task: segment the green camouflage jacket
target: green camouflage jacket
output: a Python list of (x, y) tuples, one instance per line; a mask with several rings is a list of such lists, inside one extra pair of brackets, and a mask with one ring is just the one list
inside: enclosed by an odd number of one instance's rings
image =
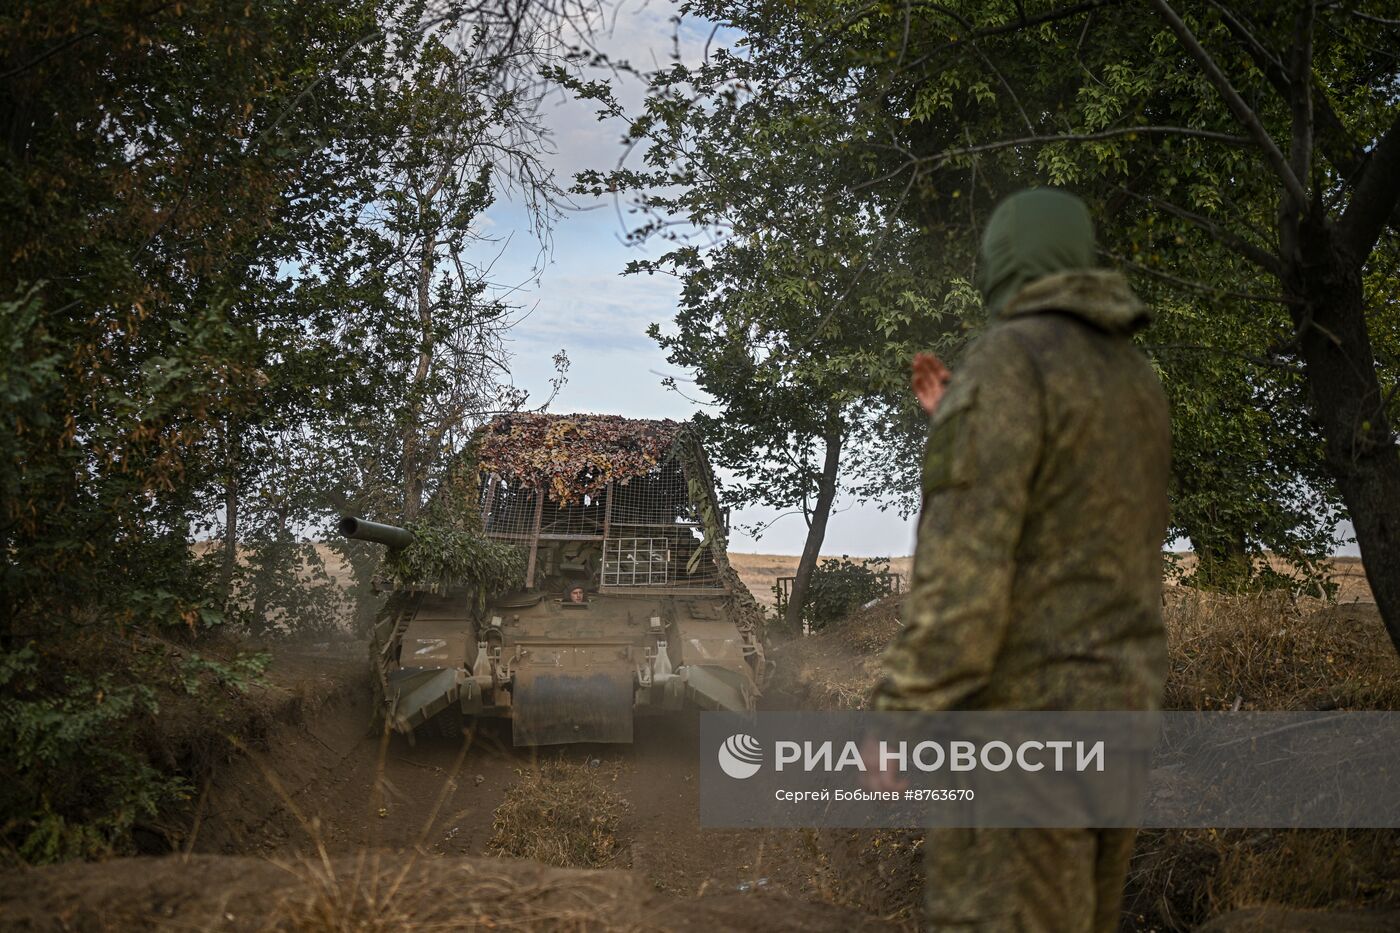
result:
[(1161, 611), (1162, 549), (1168, 518), (1169, 424), (1166, 398), (1149, 363), (1128, 337), (1150, 317), (1120, 274), (1097, 269), (1042, 275), (1015, 291), (957, 369), (933, 418), (923, 468), (923, 508), (903, 630), (888, 649), (874, 697), (876, 708), (925, 710), (972, 709), (1153, 709), (1159, 706), (1167, 662)]

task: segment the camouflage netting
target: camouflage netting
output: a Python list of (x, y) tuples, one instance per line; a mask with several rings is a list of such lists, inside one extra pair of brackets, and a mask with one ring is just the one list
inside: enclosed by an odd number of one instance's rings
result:
[[(632, 481), (653, 480), (679, 464), (685, 480), (681, 495), (688, 503), (703, 539), (691, 556), (688, 572), (695, 573), (703, 560), (713, 564), (713, 583), (728, 593), (737, 626), (750, 635), (759, 654), (759, 678), (765, 673), (761, 657), (765, 614), (727, 560), (725, 520), (702, 443), (689, 426), (670, 420), (630, 419), (615, 415), (514, 413), (497, 417), (479, 429), (469, 448), (454, 463), (415, 528), (422, 544), (397, 555), (391, 568), (398, 582), (413, 580), (416, 588), (440, 589), (451, 581), (472, 585), (480, 599), (485, 593), (519, 585), (526, 545), (496, 540), (492, 530), (482, 531), (482, 479), (493, 474), (511, 488), (544, 491), (550, 506), (565, 509), (604, 496), (610, 483), (624, 488)], [(510, 531), (528, 532), (524, 524)], [(528, 523), (531, 516), (523, 512), (519, 517)]]
[(481, 429), (477, 441), (480, 470), (526, 488), (547, 490), (549, 499), (567, 505), (601, 494), (609, 482), (623, 483), (654, 471), (672, 447), (682, 426), (671, 420), (630, 419), (612, 415), (580, 414), (560, 415), (521, 413), (499, 416)]

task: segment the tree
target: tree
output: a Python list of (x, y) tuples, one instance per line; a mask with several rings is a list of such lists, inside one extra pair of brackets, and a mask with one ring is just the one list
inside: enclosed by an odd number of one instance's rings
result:
[[(502, 314), (467, 267), (441, 278), (485, 199), (486, 167), (540, 195), (549, 179), (525, 176), (504, 149), (452, 149), (466, 138), (446, 124), (458, 118), (481, 130), (472, 141), (530, 147), (530, 138), (490, 136), (508, 110), (514, 129), (528, 132), (541, 61), (558, 41), (538, 38), (585, 9), (569, 0), (473, 5), (384, 2), (73, 4), (40, 0), (0, 14), (0, 279), (0, 342), (7, 354), (0, 389), (0, 742), (13, 751), (1, 767), (4, 851), (35, 861), (99, 854), (123, 843), (134, 822), (182, 794), (180, 777), (144, 758), (138, 731), (155, 713), (154, 687), (184, 691), (193, 672), (209, 670), (190, 650), (202, 632), (230, 618), (251, 616), (250, 628), (325, 613), (325, 579), (305, 538), (359, 448), (343, 442), (393, 420), (408, 390), (388, 362), (427, 350), (439, 374), (416, 386), (428, 445), (442, 442), (456, 389), (483, 390), (500, 361), (473, 357)], [(416, 231), (434, 231), (427, 328), (382, 260), (390, 243), (426, 256)], [(367, 213), (406, 192), (383, 182), (412, 174), (442, 182), (397, 241)], [(408, 460), (376, 450), (356, 466), (380, 468), (399, 491), (431, 484), (437, 446)], [(210, 534), (222, 541), (223, 551), (198, 558), (191, 538)], [(454, 167), (433, 177), (429, 163)]]
[[(880, 39), (865, 51), (866, 93), (877, 87), (908, 105), (906, 131), (897, 132), (898, 171), (935, 179), (990, 161), (1019, 162), (1031, 176), (1085, 190), (1102, 205), (1109, 250), (1163, 283), (1174, 282), (1183, 303), (1210, 301), (1211, 312), (1229, 320), (1223, 296), (1251, 295), (1241, 313), (1270, 323), (1241, 329), (1219, 348), (1301, 371), (1307, 389), (1299, 398), (1322, 438), (1325, 466), (1353, 522), (1373, 592), (1393, 641), (1400, 646), (1400, 462), (1394, 428), (1396, 383), (1394, 269), (1397, 203), (1400, 199), (1400, 104), (1394, 94), (1398, 60), (1384, 51), (1400, 34), (1384, 3), (1321, 7), (1307, 0), (1261, 12), (1217, 2), (1179, 4), (1150, 0), (1151, 18), (1131, 4), (1091, 3), (1030, 9), (1018, 3), (950, 5), (922, 10), (906, 44), (903, 16), (866, 21)], [(958, 93), (979, 81), (988, 89), (981, 96)], [(1194, 273), (1203, 266), (1215, 275), (1203, 281)], [(1266, 339), (1241, 346), (1241, 338), (1263, 335)], [(899, 110), (885, 107), (889, 128)]]
[[(220, 621), (218, 583), (193, 560), (189, 535), (210, 496), (226, 486), (217, 426), (283, 416), (264, 404), (260, 313), (272, 324), (281, 294), (277, 272), (302, 224), (338, 204), (344, 184), (363, 166), (362, 152), (339, 127), (353, 127), (365, 76), (362, 38), (377, 25), (372, 4), (313, 3), (273, 7), (213, 1), (180, 5), (36, 3), (0, 15), (0, 202), (9, 221), (0, 232), (0, 328), (12, 353), (3, 400), (5, 500), (0, 508), (0, 681), (0, 740), (13, 752), (4, 763), (5, 850), (35, 861), (99, 853), (121, 842), (133, 823), (178, 798), (182, 782), (142, 757), (138, 731), (155, 711), (155, 686), (181, 691), (194, 659), (169, 641)], [(323, 75), (315, 98), (301, 93), (307, 74)]]
[[(528, 104), (513, 88), (493, 94), (490, 81), (505, 65), (492, 56), (475, 61), (449, 48), (450, 35), (429, 33), (412, 43), (401, 43), (398, 53), (403, 78), (390, 103), (392, 121), (408, 129), (386, 154), (386, 175), (373, 205), (365, 234), (377, 239), (378, 269), (398, 319), (384, 350), (395, 357), (390, 377), (402, 381), (402, 406), (395, 428), (401, 458), (402, 518), (409, 522), (417, 516), (427, 483), (446, 457), (457, 452), (485, 412), (521, 404), (524, 397), (501, 384), (508, 371), (501, 335), (510, 323), (508, 306), (490, 296), (489, 267), (482, 265), (480, 219), (494, 200), (495, 173), (522, 178), (542, 210), (550, 210), (556, 190), (542, 163), (540, 131)], [(396, 354), (390, 343), (400, 344), (410, 353)], [(478, 31), (471, 44), (480, 46), (485, 37)]]
[[(437, 15), (429, 3), (413, 2), (381, 10), (382, 38), (371, 47), (374, 81), (367, 87), (358, 123), (339, 128), (358, 135), (363, 159), (336, 202), (296, 231), (293, 274), (279, 277), (263, 296), (255, 314), (262, 352), (256, 424), (227, 413), (222, 436), (232, 439), (223, 465), (229, 478), (223, 498), (221, 547), (225, 580), (238, 550), (240, 516), (250, 533), (241, 537), (248, 572), (225, 606), (256, 631), (264, 626), (263, 610), (275, 611), (295, 628), (321, 627), (321, 605), (302, 598), (291, 586), (260, 587), (259, 581), (297, 580), (306, 566), (319, 587), (324, 576), (320, 555), (310, 543), (290, 540), (326, 528), (335, 508), (366, 512), (394, 521), (412, 521), (448, 458), (456, 454), (483, 413), (520, 406), (526, 397), (509, 385), (508, 359), (501, 340), (514, 310), (494, 297), (487, 254), (496, 244), (481, 233), (482, 218), (503, 182), (522, 192), (540, 234), (553, 218), (557, 191), (541, 160), (545, 141), (534, 112), (536, 92), (505, 77), (538, 52), (524, 35), (496, 35), (481, 21), (466, 29), (454, 15)], [(332, 537), (331, 545), (350, 566), (359, 630), (375, 610), (370, 585), (381, 556), (380, 549)]]
[[(1381, 4), (1319, 7), (1307, 2), (1261, 16), (1217, 2), (1191, 3), (1185, 20), (1164, 0), (1143, 8), (1126, 2), (897, 4), (889, 7), (701, 0), (686, 11), (739, 31), (747, 80), (724, 85), (690, 110), (741, 110), (751, 118), (744, 132), (713, 133), (695, 148), (728, 151), (728, 139), (762, 138), (765, 152), (802, 160), (814, 152), (873, 215), (921, 231), (923, 257), (938, 253), (932, 243), (966, 245), (927, 267), (931, 276), (967, 276), (982, 220), (996, 199), (1018, 186), (1049, 183), (1071, 187), (1091, 200), (1101, 218), (1105, 262), (1124, 266), (1162, 310), (1158, 324), (1143, 339), (1178, 398), (1209, 396), (1221, 403), (1211, 411), (1179, 409), (1177, 481), (1178, 525), (1208, 552), (1258, 554), (1265, 548), (1313, 560), (1329, 541), (1335, 495), (1347, 506), (1387, 628), (1400, 645), (1400, 561), (1395, 560), (1400, 504), (1394, 431), (1396, 366), (1393, 217), (1399, 184), (1395, 58), (1384, 51), (1399, 29)], [(744, 163), (748, 194), (786, 175), (776, 159), (760, 157)], [(685, 110), (673, 103), (640, 128), (652, 135)], [(1196, 482), (1225, 467), (1229, 483)], [(1258, 415), (1264, 400), (1274, 407), (1272, 425)], [(702, 176), (666, 181), (705, 184)]]
[[(903, 362), (912, 347), (938, 342), (936, 302), (945, 296), (926, 294), (924, 283), (886, 274), (858, 288), (851, 273), (870, 241), (837, 209), (807, 217), (790, 207), (780, 219), (753, 215), (753, 201), (730, 213), (734, 232), (725, 242), (706, 251), (685, 247), (667, 254), (652, 266), (673, 268), (685, 281), (674, 330), (650, 329), (672, 363), (694, 372), (696, 385), (715, 401), (716, 411), (697, 416), (718, 463), (738, 479), (725, 492), (735, 506), (758, 504), (797, 511), (808, 528), (787, 608), (787, 625), (799, 630), (805, 594), (820, 555), (830, 516), (839, 493), (861, 498), (892, 497), (906, 512), (914, 506), (907, 472), (891, 477), (886, 456), (894, 434), (906, 440), (921, 434), (924, 422), (908, 392)], [(811, 233), (808, 223), (824, 225), (823, 233)]]
[[(645, 109), (630, 120), (629, 138), (643, 149), (648, 171), (582, 172), (576, 190), (597, 196), (611, 190), (631, 193), (644, 213), (633, 239), (664, 238), (672, 248), (656, 259), (632, 262), (629, 274), (675, 274), (683, 284), (674, 327), (649, 329), (672, 363), (694, 373), (695, 385), (713, 400), (715, 410), (696, 417), (718, 464), (736, 479), (723, 493), (734, 507), (761, 504), (801, 515), (808, 528), (787, 611), (789, 627), (799, 627), (804, 600), (838, 496), (877, 500), (907, 513), (917, 507), (917, 457), (907, 455), (922, 435), (924, 419), (908, 390), (907, 361), (915, 349), (947, 346), (957, 339), (958, 310), (971, 294), (966, 282), (929, 278), (910, 257), (922, 249), (918, 230), (897, 216), (902, 198), (863, 197), (854, 182), (861, 165), (831, 156), (831, 147), (792, 147), (788, 123), (844, 135), (849, 114), (813, 107), (800, 88), (779, 94), (745, 96), (736, 89), (763, 84), (773, 72), (770, 60), (744, 60), (722, 49), (693, 69), (678, 62), (650, 76)], [(576, 93), (602, 101), (604, 113), (624, 115), (607, 85), (572, 82)]]

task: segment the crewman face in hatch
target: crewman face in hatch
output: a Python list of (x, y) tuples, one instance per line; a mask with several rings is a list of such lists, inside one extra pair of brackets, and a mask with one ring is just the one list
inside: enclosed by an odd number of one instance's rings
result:
[(571, 587), (568, 594), (570, 603), (581, 604), (586, 602), (584, 587), (577, 585)]

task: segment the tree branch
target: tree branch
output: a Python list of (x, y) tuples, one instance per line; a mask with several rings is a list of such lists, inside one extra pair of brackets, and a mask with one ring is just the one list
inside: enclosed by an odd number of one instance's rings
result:
[(1105, 255), (1122, 265), (1171, 283), (1216, 297), (1231, 297), (1255, 303), (1299, 304), (1299, 300), (1281, 296), (1268, 296), (1222, 288), (1155, 269), (1113, 252), (1105, 251)]
[[(77, 33), (54, 45), (27, 61), (12, 67), (0, 75), (0, 81), (7, 80), (35, 67), (53, 56), (62, 52), (72, 46), (98, 35), (99, 29), (92, 29), (82, 33)], [(174, 5), (174, 0), (160, 4), (147, 11), (137, 11), (132, 19), (128, 20), (126, 25), (133, 26), (157, 15)]]
[(1252, 58), (1280, 93), (1287, 93), (1286, 71), (1280, 59), (1253, 34), (1243, 20), (1222, 3), (1217, 0), (1211, 0), (1211, 5), (1217, 10), (1229, 31), (1246, 46)]
[[(1333, 108), (1324, 88), (1310, 76), (1314, 122), (1314, 138), (1322, 153), (1348, 184), (1354, 184), (1364, 167), (1364, 155), (1354, 142), (1352, 136)], [(1254, 36), (1244, 22), (1222, 4), (1211, 0), (1231, 34), (1244, 45), (1256, 65), (1281, 97), (1287, 97), (1290, 89), (1289, 76), (1281, 61)], [(1400, 230), (1400, 213), (1391, 218), (1391, 222)]]
[(1136, 193), (1120, 185), (1119, 189), (1129, 196), (1202, 228), (1238, 253), (1282, 280), (1284, 270), (1280, 257), (1229, 230), (1217, 222), (1161, 199)]
[(1070, 6), (1051, 10), (1028, 18), (1022, 17), (1008, 23), (971, 32), (964, 36), (960, 36), (908, 62), (901, 71), (913, 68), (941, 53), (980, 39), (1015, 32), (1034, 26), (1069, 18), (1104, 7), (1121, 5), (1125, 0), (1090, 0)]
[[(990, 57), (985, 53), (974, 39), (971, 46), (987, 68), (994, 74), (1005, 89), (1020, 113), (1030, 133), (1035, 136), (1036, 129), (1020, 99), (1012, 86)], [(938, 3), (923, 3), (926, 7), (955, 21), (962, 30), (969, 33), (974, 32), (972, 25), (966, 18), (956, 11)], [(905, 26), (905, 46), (907, 46), (908, 18), (913, 6), (912, 0), (905, 4), (906, 21)], [(1023, 24), (1025, 19), (1025, 12), (1023, 6), (1018, 9)], [(899, 56), (902, 62), (905, 50), (902, 45)]]
[(1031, 144), (1046, 145), (1058, 143), (1089, 142), (1139, 134), (1148, 135), (1173, 135), (1208, 139), (1232, 145), (1247, 146), (1252, 141), (1248, 138), (1212, 131), (1182, 127), (1153, 125), (1127, 127), (1080, 134), (1036, 135), (996, 141), (957, 149), (946, 150), (927, 156), (912, 156), (904, 163), (882, 176), (862, 183), (852, 190), (858, 190), (887, 181), (912, 168), (927, 164), (941, 165), (952, 159)]
[(1339, 223), (1338, 235), (1357, 263), (1363, 262), (1373, 249), (1387, 221), (1400, 206), (1400, 115), (1371, 152), (1351, 198), (1350, 202)]
[(1313, 146), (1314, 122), (1312, 95), (1313, 32), (1316, 12), (1314, 0), (1304, 0), (1297, 17), (1294, 44), (1291, 55), (1291, 90), (1289, 101), (1292, 120), (1290, 147), (1290, 166), (1295, 177), (1301, 180), (1309, 179), (1311, 172), (1311, 158)]
[(1166, 0), (1149, 0), (1189, 53), (1198, 63), (1208, 78), (1221, 95), (1228, 108), (1260, 148), (1267, 162), (1282, 182), (1285, 192), (1300, 212), (1306, 209), (1308, 199), (1303, 184), (1294, 172), (1281, 151), (1263, 126), (1258, 116), (1244, 101), (1221, 69)]
[(1278, 360), (1247, 353), (1242, 351), (1204, 345), (1186, 344), (1161, 344), (1157, 345), (1145, 345), (1141, 348), (1149, 354), (1154, 353), (1180, 351), (1201, 352), (1236, 358), (1259, 366), (1283, 370), (1296, 375), (1305, 375), (1305, 370), (1301, 365), (1282, 360)]
[(1362, 19), (1384, 25), (1400, 25), (1400, 19), (1391, 19), (1373, 15), (1354, 10), (1347, 11), (1352, 15)]

